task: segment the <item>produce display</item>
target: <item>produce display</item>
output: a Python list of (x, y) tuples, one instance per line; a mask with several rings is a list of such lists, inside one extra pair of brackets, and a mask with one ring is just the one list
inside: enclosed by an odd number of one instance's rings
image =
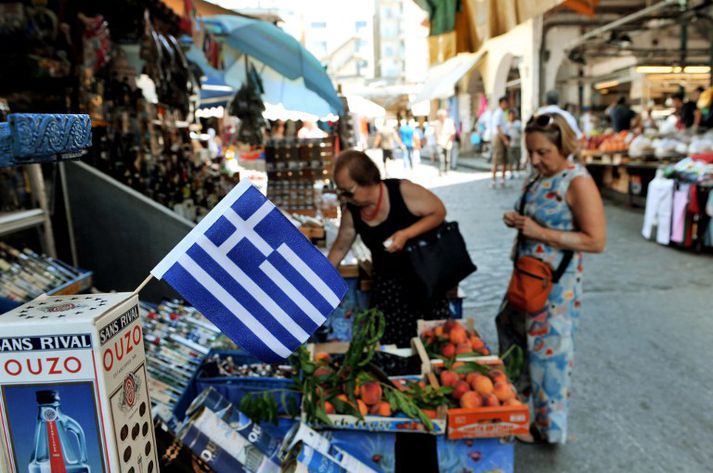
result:
[(452, 388), (448, 401), (449, 407), (476, 408), (483, 407), (518, 406), (523, 404), (518, 398), (516, 390), (503, 369), (471, 362), (455, 362), (450, 369), (443, 369), (438, 372), (441, 385)]
[(466, 328), (458, 322), (454, 320), (447, 320), (449, 321), (429, 322), (429, 327), (424, 330), (420, 330), (420, 338), (429, 356), (433, 357), (449, 359), (464, 356), (485, 356), (491, 354), (490, 350), (478, 333), (474, 328)]
[(593, 150), (597, 150), (603, 152), (622, 152), (628, 150), (630, 141), (634, 137), (627, 131), (625, 130), (617, 133), (605, 134), (591, 137), (587, 140), (586, 149)]

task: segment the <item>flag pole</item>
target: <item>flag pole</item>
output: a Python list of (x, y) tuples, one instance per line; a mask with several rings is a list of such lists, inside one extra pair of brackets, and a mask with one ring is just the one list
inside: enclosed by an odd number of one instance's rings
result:
[(138, 294), (151, 280), (153, 277), (153, 275), (149, 274), (149, 276), (135, 289), (134, 294)]

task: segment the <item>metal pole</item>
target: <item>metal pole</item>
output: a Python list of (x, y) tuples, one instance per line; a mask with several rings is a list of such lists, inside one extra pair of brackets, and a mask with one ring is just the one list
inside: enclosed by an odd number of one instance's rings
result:
[(65, 163), (63, 162), (58, 163), (59, 168), (61, 185), (65, 211), (65, 215), (67, 223), (68, 235), (73, 267), (78, 267), (78, 258), (71, 209), (71, 207), (66, 179)]
[(40, 164), (32, 164), (27, 166), (33, 194), (35, 200), (43, 212), (44, 218), (43, 226), (44, 230), (45, 250), (48, 255), (54, 258), (57, 258), (55, 243), (54, 238), (46, 192)]
[(645, 17), (666, 7), (677, 3), (680, 5), (681, 2), (686, 0), (664, 0), (659, 3), (643, 9), (614, 21), (602, 27), (590, 31), (579, 38), (569, 46), (569, 50), (586, 42), (591, 39), (601, 35), (618, 27), (636, 20), (640, 18)]

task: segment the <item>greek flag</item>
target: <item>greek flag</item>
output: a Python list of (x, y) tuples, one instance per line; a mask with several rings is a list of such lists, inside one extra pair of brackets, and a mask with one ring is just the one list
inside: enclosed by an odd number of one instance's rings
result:
[(346, 283), (328, 261), (275, 206), (247, 181), (242, 181), (150, 272), (154, 276), (167, 282), (241, 347), (266, 362), (279, 362), (286, 358), (309, 338), (339, 304), (347, 289)]

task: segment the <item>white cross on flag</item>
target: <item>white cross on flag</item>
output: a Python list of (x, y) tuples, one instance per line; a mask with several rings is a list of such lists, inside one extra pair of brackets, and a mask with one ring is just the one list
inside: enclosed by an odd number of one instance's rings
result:
[(280, 211), (253, 186), (242, 180), (150, 273), (157, 278), (165, 280), (189, 302), (204, 314), (242, 348), (266, 362), (281, 362), (307, 340), (339, 304), (347, 289), (346, 283), (332, 265)]

